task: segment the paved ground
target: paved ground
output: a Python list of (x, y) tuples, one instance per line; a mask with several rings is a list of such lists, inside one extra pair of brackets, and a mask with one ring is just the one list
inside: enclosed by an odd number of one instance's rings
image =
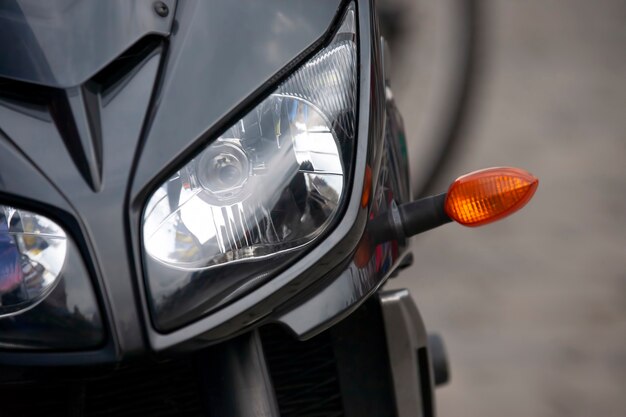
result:
[[(452, 384), (437, 392), (440, 416), (521, 417), (535, 416), (558, 417), (626, 417), (626, 2), (615, 0), (485, 0), (487, 51), (474, 120), (467, 139), (471, 145), (449, 174), (450, 179), (469, 170), (496, 165), (513, 165), (527, 168), (541, 179), (535, 200), (520, 214), (501, 223), (474, 230), (449, 225), (415, 239), (416, 265), (391, 285), (410, 287), (429, 327), (445, 335), (452, 364)], [(417, 131), (418, 118), (411, 116), (417, 87), (409, 83), (411, 68), (405, 61), (396, 92), (410, 131)]]

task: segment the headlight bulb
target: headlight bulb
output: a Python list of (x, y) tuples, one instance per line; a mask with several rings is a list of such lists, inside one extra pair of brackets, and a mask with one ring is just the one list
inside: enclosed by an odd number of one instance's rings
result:
[(245, 195), (241, 195), (245, 190), (250, 174), (250, 165), (249, 160), (241, 145), (240, 139), (218, 139), (199, 159), (196, 167), (198, 180), (201, 186), (206, 190), (208, 195), (214, 198), (213, 202), (218, 205), (222, 205), (230, 203), (234, 201), (245, 199)]

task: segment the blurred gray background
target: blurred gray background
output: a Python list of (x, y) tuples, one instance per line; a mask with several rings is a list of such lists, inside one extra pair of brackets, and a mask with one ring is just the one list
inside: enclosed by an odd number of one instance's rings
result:
[[(415, 266), (391, 282), (390, 287), (410, 287), (429, 329), (441, 333), (447, 343), (452, 373), (451, 383), (436, 392), (439, 416), (524, 417), (626, 416), (626, 2), (614, 0), (486, 0), (481, 2), (481, 66), (471, 116), (459, 154), (444, 176), (451, 180), (466, 172), (488, 166), (509, 165), (526, 168), (541, 179), (535, 199), (516, 216), (478, 230), (449, 225), (414, 239)], [(436, 62), (437, 46), (420, 47), (420, 38), (431, 36), (440, 19), (434, 7), (421, 7), (425, 0), (406, 1), (407, 31), (393, 47), (394, 69), (393, 87), (406, 124), (409, 140), (416, 142), (429, 128), (421, 114), (427, 114), (436, 98), (430, 80), (439, 73)], [(419, 169), (422, 144), (412, 143), (414, 166)], [(451, 1), (431, 0), (441, 4)]]

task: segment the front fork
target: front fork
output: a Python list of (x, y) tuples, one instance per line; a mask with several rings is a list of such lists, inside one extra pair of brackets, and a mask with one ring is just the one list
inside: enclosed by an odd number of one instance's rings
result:
[(271, 379), (268, 370), (261, 340), (258, 330), (254, 330), (211, 348), (202, 355), (201, 362), (202, 377), (204, 381), (203, 385), (207, 394), (206, 403), (209, 417), (228, 417), (232, 416), (251, 417), (272, 417), (280, 415)]
[[(398, 417), (420, 416), (431, 417), (436, 416), (434, 393), (435, 382), (446, 382), (445, 380), (436, 381), (435, 374), (441, 375), (441, 364), (437, 361), (438, 369), (434, 369), (432, 357), (441, 357), (441, 352), (432, 352), (438, 346), (431, 344), (420, 314), (407, 289), (381, 292), (379, 298), (381, 304), (389, 353), (389, 361), (393, 380), (395, 401)], [(445, 370), (447, 374), (447, 365), (444, 361)]]

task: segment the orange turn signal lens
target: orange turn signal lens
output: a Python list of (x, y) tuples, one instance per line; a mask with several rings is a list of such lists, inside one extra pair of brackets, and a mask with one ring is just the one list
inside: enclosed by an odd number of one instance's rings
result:
[(539, 180), (531, 174), (524, 170), (515, 168), (489, 168), (471, 173), (458, 178), (449, 188), (445, 202), (445, 210), (449, 217), (461, 224), (467, 226), (479, 226), (493, 222), (503, 218), (522, 208), (534, 196)]

